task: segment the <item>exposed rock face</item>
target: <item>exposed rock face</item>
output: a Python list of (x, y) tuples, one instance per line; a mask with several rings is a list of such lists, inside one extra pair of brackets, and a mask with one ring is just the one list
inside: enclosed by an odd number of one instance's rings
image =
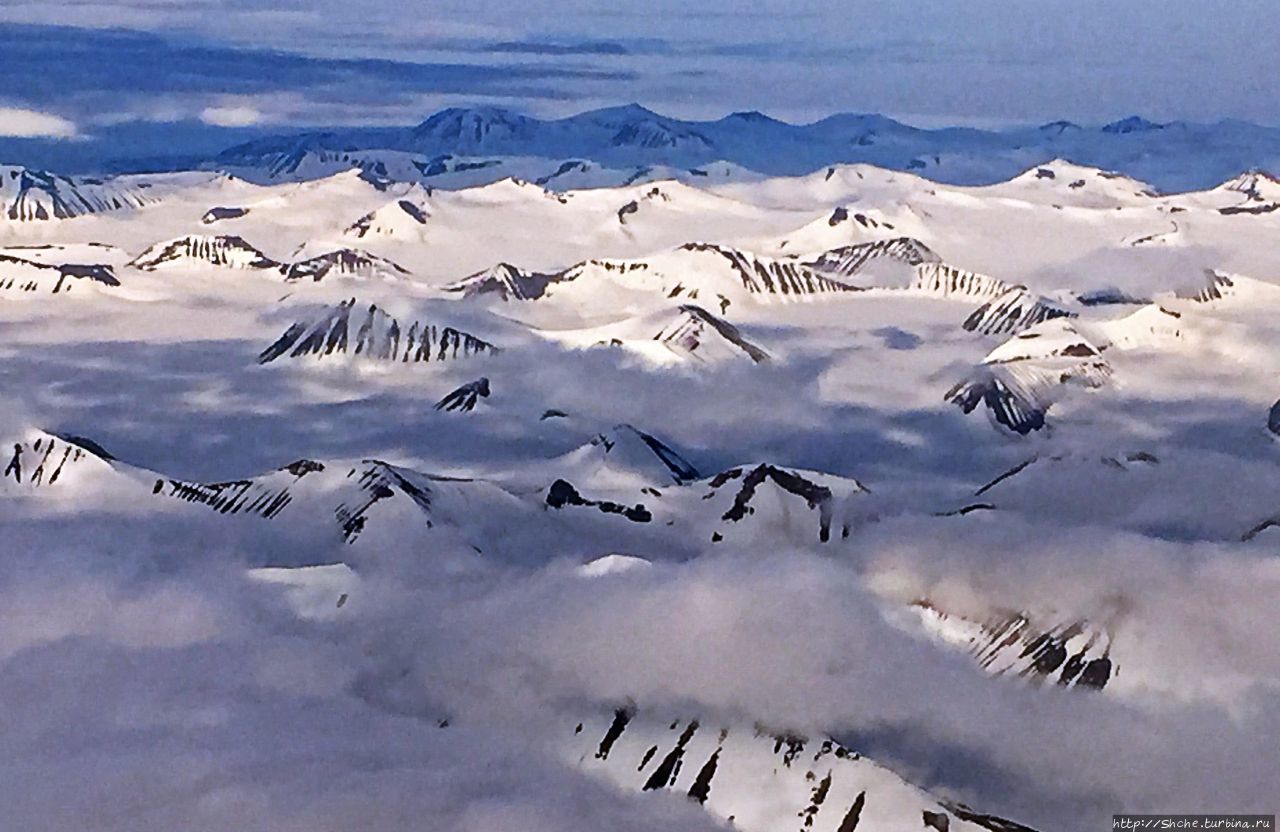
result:
[(173, 268), (206, 266), (251, 270), (276, 270), (286, 282), (310, 281), (317, 282), (331, 275), (362, 278), (394, 278), (409, 274), (407, 270), (392, 261), (355, 249), (343, 248), (292, 263), (282, 263), (271, 258), (238, 235), (190, 235), (151, 246), (128, 265), (146, 271)]
[(882, 288), (905, 289), (937, 296), (979, 299), (990, 298), (1008, 289), (1008, 284), (998, 279), (945, 264), (938, 254), (921, 241), (910, 237), (897, 237), (851, 245), (827, 251), (805, 264), (820, 273), (852, 282), (859, 288)]
[(303, 459), (270, 473), (254, 478), (215, 483), (202, 483), (162, 478), (154, 480), (153, 494), (204, 506), (222, 515), (242, 515), (270, 520), (289, 514), (304, 524), (329, 519), (341, 540), (349, 544), (369, 533), (377, 515), (384, 515), (387, 534), (432, 530), (457, 534), (476, 545), (482, 536), (466, 526), (467, 512), (482, 503), (508, 510), (517, 503), (515, 497), (484, 481), (433, 476), (375, 460), (339, 465)]
[(1268, 415), (1268, 420), (1267, 424), (1268, 428), (1273, 434), (1280, 435), (1280, 401), (1277, 401), (1271, 408)]
[(975, 310), (962, 324), (964, 329), (986, 335), (1001, 334), (1016, 334), (1052, 318), (1075, 317), (1075, 313), (1048, 299), (1030, 292), (1023, 287), (1012, 287), (1002, 292)]
[(208, 210), (202, 217), (201, 222), (206, 225), (210, 225), (222, 221), (236, 219), (246, 216), (250, 213), (250, 209), (239, 207), (215, 207)]
[(495, 266), (467, 277), (445, 287), (446, 291), (460, 294), (465, 298), (492, 295), (503, 301), (518, 301), (535, 300), (544, 296), (549, 285), (566, 279), (567, 271), (553, 274), (526, 272), (508, 263), (500, 263)]
[(894, 225), (886, 220), (880, 219), (862, 212), (851, 212), (846, 206), (837, 206), (827, 220), (827, 226), (833, 228), (845, 223), (855, 224), (865, 230), (874, 231), (884, 228), (887, 232), (895, 229)]
[(141, 270), (152, 271), (167, 267), (178, 267), (200, 264), (239, 269), (276, 269), (282, 265), (268, 257), (241, 237), (232, 235), (189, 235), (152, 246), (132, 261), (130, 265)]
[(112, 268), (106, 265), (80, 264), (68, 264), (50, 265), (0, 253), (0, 297), (11, 293), (36, 294), (64, 294), (70, 292), (79, 281), (113, 287), (121, 285)]
[(1245, 196), (1248, 201), (1259, 203), (1274, 203), (1280, 200), (1280, 179), (1269, 172), (1259, 169), (1251, 169), (1220, 185), (1218, 189), (1239, 193)]
[(755, 363), (765, 362), (770, 358), (764, 350), (747, 340), (735, 326), (696, 305), (686, 304), (679, 307), (680, 314), (654, 335), (653, 339), (696, 356), (710, 340), (716, 339), (739, 350)]
[[(200, 503), (222, 514), (251, 514), (267, 519), (275, 518), (294, 501), (297, 486), (305, 477), (318, 475), (326, 470), (325, 464), (309, 460), (299, 460), (264, 478), (208, 484), (183, 482), (174, 480), (156, 482), (156, 492), (189, 502)], [(354, 485), (353, 494), (340, 496), (332, 512), (345, 542), (352, 543), (365, 528), (370, 509), (379, 502), (403, 495), (412, 501), (426, 513), (431, 509), (430, 493), (409, 483), (391, 467), (377, 461), (368, 461), (361, 470), (353, 470), (346, 475), (350, 485)]]
[(853, 277), (864, 271), (869, 264), (879, 260), (891, 260), (913, 267), (931, 263), (941, 263), (941, 258), (921, 241), (908, 237), (897, 237), (889, 239), (851, 245), (827, 251), (805, 264), (819, 272), (843, 278)]
[[(629, 424), (620, 424), (593, 437), (586, 443), (551, 462), (546, 472), (556, 480), (547, 493), (547, 504), (554, 508), (566, 506), (593, 506), (605, 513), (620, 514), (636, 522), (649, 522), (652, 516), (647, 504), (658, 510), (661, 506), (648, 498), (658, 500), (668, 486), (683, 486), (697, 479), (701, 475), (688, 460), (664, 441)], [(677, 488), (671, 493), (684, 492), (684, 488)]]
[(1106, 628), (1079, 621), (1044, 625), (1025, 612), (997, 612), (981, 620), (973, 620), (948, 614), (928, 600), (920, 600), (913, 605), (928, 627), (943, 640), (962, 648), (976, 659), (983, 668), (994, 675), (1013, 675), (1035, 681), (1047, 681), (1066, 687), (1078, 687), (1099, 690), (1105, 687), (1117, 670), (1111, 656), (1111, 637)]
[(794, 829), (800, 832), (855, 832), (859, 829), (933, 829), (951, 832), (1034, 832), (1027, 827), (993, 816), (980, 814), (959, 803), (943, 802), (832, 738), (770, 730), (760, 725), (716, 724), (693, 718), (662, 719), (628, 704), (607, 717), (593, 717), (566, 731), (566, 759), (625, 788), (640, 792), (661, 791), (683, 794), (744, 832), (774, 832), (779, 829)]
[(1106, 383), (1112, 375), (1111, 366), (1102, 355), (1102, 348), (1080, 334), (1065, 317), (1057, 317), (1046, 320), (1018, 334), (991, 352), (971, 374), (948, 391), (944, 398), (969, 414), (980, 404), (984, 404), (997, 424), (1023, 435), (1042, 429), (1049, 409), (1068, 387), (1096, 388)]
[(1138, 305), (1150, 303), (1150, 298), (1135, 296), (1115, 287), (1111, 287), (1078, 293), (1074, 295), (1074, 301), (1085, 307), (1116, 305)]
[(488, 377), (483, 377), (475, 381), (465, 384), (448, 394), (435, 405), (434, 409), (440, 411), (450, 411), (469, 412), (475, 409), (480, 399), (489, 397), (491, 391)]
[(1203, 282), (1200, 286), (1180, 291), (1175, 294), (1180, 299), (1190, 300), (1200, 303), (1208, 303), (1226, 298), (1236, 293), (1237, 289), (1237, 281), (1230, 275), (1209, 269), (1205, 271)]
[(643, 504), (628, 506), (607, 500), (596, 500), (584, 498), (573, 485), (562, 479), (555, 481), (549, 489), (546, 498), (546, 504), (553, 509), (560, 509), (566, 506), (576, 506), (593, 507), (606, 514), (618, 514), (633, 522), (646, 523), (652, 521), (652, 515)]
[(708, 492), (702, 499), (714, 501), (720, 514), (719, 531), (713, 532), (712, 540), (717, 542), (734, 527), (746, 521), (770, 523), (779, 519), (779, 513), (790, 514), (790, 506), (797, 504), (816, 516), (810, 532), (815, 540), (824, 543), (831, 541), (833, 533), (842, 538), (848, 537), (855, 520), (850, 501), (868, 491), (855, 480), (807, 471), (783, 468), (765, 463), (747, 467), (735, 467), (722, 472), (707, 482)]
[(413, 194), (397, 200), (365, 215), (346, 229), (346, 234), (361, 239), (368, 237), (377, 237), (397, 239), (421, 239), (423, 231), (430, 217), (430, 212), (425, 200), (430, 192), (422, 188), (417, 194)]
[(0, 165), (0, 212), (10, 221), (25, 222), (69, 219), (85, 215), (137, 208), (154, 201), (143, 184), (124, 179), (97, 179), (85, 177), (72, 177), (15, 166)]
[(688, 365), (709, 366), (744, 360), (754, 363), (762, 363), (771, 360), (769, 354), (744, 336), (736, 326), (695, 304), (683, 304), (673, 309), (638, 316), (613, 324), (583, 332), (549, 333), (545, 336), (577, 348), (586, 345), (624, 348), (654, 363), (663, 364), (674, 362)]
[(0, 478), (0, 486), (10, 485), (34, 489), (45, 489), (60, 485), (64, 487), (86, 468), (108, 469), (112, 457), (99, 446), (89, 441), (40, 432), (36, 432), (14, 443)]
[(1257, 204), (1250, 204), (1235, 206), (1229, 206), (1219, 209), (1220, 213), (1225, 216), (1240, 215), (1261, 215), (1270, 214), (1280, 210), (1280, 202), (1275, 203)]
[(1224, 215), (1260, 215), (1272, 213), (1280, 209), (1280, 180), (1270, 173), (1262, 170), (1252, 169), (1220, 185), (1218, 190), (1227, 191), (1241, 194), (1245, 197), (1242, 203), (1221, 208), (1220, 213)]
[(1009, 290), (1009, 285), (1003, 281), (986, 275), (960, 269), (941, 263), (923, 263), (917, 267), (915, 276), (908, 288), (912, 290), (945, 297), (971, 298), (978, 299), (995, 297)]
[(527, 272), (505, 262), (445, 287), (447, 291), (459, 293), (466, 297), (493, 295), (502, 300), (536, 300), (545, 297), (551, 287), (604, 276), (615, 278), (619, 284), (650, 288), (668, 297), (702, 301), (702, 295), (720, 299), (722, 312), (730, 301), (729, 295), (754, 297), (758, 299), (798, 298), (850, 291), (851, 287), (822, 275), (798, 261), (773, 259), (715, 244), (689, 243), (672, 252), (644, 260), (587, 260), (555, 273)]
[(294, 358), (358, 358), (374, 361), (409, 363), (441, 362), (495, 354), (499, 350), (493, 344), (451, 327), (419, 319), (405, 325), (377, 305), (361, 306), (352, 298), (321, 314), (295, 323), (274, 343), (259, 355), (258, 363), (265, 364), (283, 357)]
[(410, 274), (407, 270), (392, 261), (360, 250), (344, 248), (282, 266), (281, 271), (286, 281), (302, 281), (309, 280), (317, 282), (332, 275), (365, 278), (393, 278)]
[(601, 465), (614, 465), (637, 470), (651, 468), (654, 460), (661, 464), (667, 475), (677, 484), (685, 484), (698, 479), (700, 475), (696, 468), (674, 449), (656, 437), (627, 424), (619, 424), (608, 432), (599, 434), (590, 441), (589, 447), (602, 451)]
[(1040, 403), (1032, 390), (993, 375), (978, 379), (966, 380), (947, 392), (945, 399), (958, 406), (966, 414), (973, 412), (979, 404), (984, 404), (997, 423), (1017, 433), (1025, 435), (1044, 428), (1047, 408)]
[(690, 243), (682, 247), (681, 251), (714, 253), (725, 259), (748, 293), (758, 295), (798, 296), (849, 291), (850, 287), (843, 283), (823, 276), (808, 266), (787, 260), (774, 260), (738, 250), (714, 244)]

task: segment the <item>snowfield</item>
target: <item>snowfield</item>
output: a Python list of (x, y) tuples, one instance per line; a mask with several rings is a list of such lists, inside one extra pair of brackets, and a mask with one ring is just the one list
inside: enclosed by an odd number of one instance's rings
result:
[[(621, 107), (573, 124), (527, 120), (499, 111), (446, 111), (415, 129), (410, 147), (347, 150), (304, 139), (234, 148), (211, 170), (95, 179), (0, 167), (0, 745), (4, 827), (25, 830), (794, 830), (804, 832), (1095, 830), (1119, 812), (1273, 811), (1280, 788), (1280, 635), (1273, 607), (1280, 592), (1280, 425), (1271, 408), (1280, 396), (1280, 184), (1254, 169), (1206, 189), (1169, 192), (1132, 176), (976, 143), (959, 159), (912, 172), (848, 163), (778, 175), (708, 158), (735, 134)], [(1023, 171), (990, 185), (955, 183), (983, 161)], [(872, 122), (894, 159), (924, 139)], [(646, 162), (655, 147), (701, 166)], [(1087, 146), (1064, 127), (1056, 150)]]

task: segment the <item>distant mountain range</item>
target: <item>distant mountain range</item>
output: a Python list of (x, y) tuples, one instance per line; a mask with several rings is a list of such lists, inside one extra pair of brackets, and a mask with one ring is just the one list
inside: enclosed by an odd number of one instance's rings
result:
[[(1134, 115), (1101, 126), (1062, 121), (998, 129), (959, 127), (921, 129), (879, 114), (839, 113), (808, 124), (791, 124), (758, 112), (739, 112), (711, 121), (682, 121), (633, 104), (588, 111), (561, 119), (541, 119), (498, 106), (454, 107), (437, 112), (415, 126), (259, 127), (217, 131), (197, 122), (170, 125), (164, 153), (156, 155), (154, 138), (141, 123), (107, 127), (81, 141), (0, 138), (0, 161), (81, 176), (204, 169), (225, 170), (259, 182), (302, 181), (357, 167), (373, 178), (445, 187), (481, 184), (514, 175), (551, 186), (591, 187), (601, 171), (628, 172), (639, 180), (672, 178), (673, 173), (710, 177), (729, 167), (770, 175), (797, 175), (841, 163), (863, 163), (916, 173), (941, 183), (971, 185), (999, 182), (1055, 157), (1124, 173), (1167, 192), (1205, 188), (1247, 169), (1280, 167), (1280, 129), (1232, 119), (1213, 123), (1157, 122)], [(625, 180), (610, 174), (609, 186)]]
[[(589, 111), (563, 119), (544, 120), (497, 107), (448, 108), (409, 128), (297, 132), (261, 138), (228, 149), (207, 163), (208, 167), (254, 173), (270, 181), (306, 178), (317, 163), (353, 164), (395, 180), (418, 178), (425, 182), (463, 166), (485, 167), (484, 157), (534, 157), (621, 167), (671, 166), (690, 170), (721, 160), (769, 175), (799, 175), (831, 164), (864, 162), (887, 168), (913, 171), (936, 181), (958, 184), (984, 184), (1009, 178), (1032, 165), (1055, 158), (1123, 172), (1168, 191), (1210, 186), (1246, 168), (1274, 167), (1280, 159), (1280, 130), (1238, 121), (1199, 124), (1184, 122), (1158, 123), (1134, 115), (1096, 128), (1059, 120), (1039, 126), (997, 130), (966, 128), (921, 129), (875, 114), (837, 114), (809, 124), (793, 125), (757, 112), (739, 112), (714, 121), (689, 121), (668, 117), (634, 104)], [(412, 158), (380, 158), (372, 151), (389, 151)]]

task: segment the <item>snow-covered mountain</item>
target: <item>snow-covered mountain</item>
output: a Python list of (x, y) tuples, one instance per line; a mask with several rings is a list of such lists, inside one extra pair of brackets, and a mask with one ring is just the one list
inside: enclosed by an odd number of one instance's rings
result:
[(362, 217), (345, 230), (346, 234), (356, 239), (373, 238), (385, 238), (419, 240), (424, 239), (424, 229), (431, 215), (430, 191), (417, 187), (402, 197)]
[(699, 471), (676, 450), (658, 438), (629, 424), (620, 424), (593, 437), (586, 443), (554, 461), (552, 469), (557, 477), (566, 478), (579, 485), (593, 489), (630, 488), (643, 491), (647, 487), (687, 484), (699, 478)]
[(446, 291), (458, 293), (464, 297), (493, 296), (502, 301), (515, 300), (535, 300), (543, 296), (548, 285), (561, 279), (560, 274), (545, 274), (526, 272), (509, 263), (499, 263), (494, 266), (469, 276), (446, 287)]
[(334, 307), (320, 311), (294, 323), (273, 343), (259, 354), (258, 363), (266, 364), (281, 358), (358, 359), (375, 362), (420, 363), (454, 361), (498, 352), (500, 348), (482, 339), (449, 326), (425, 320), (401, 321), (375, 304), (358, 304), (354, 297)]
[(862, 505), (867, 489), (856, 480), (807, 470), (783, 468), (767, 463), (756, 463), (727, 469), (705, 482), (705, 491), (699, 499), (707, 502), (719, 519), (717, 530), (710, 534), (714, 543), (762, 534), (765, 529), (785, 529), (784, 536), (815, 539), (823, 543), (848, 537), (852, 530), (869, 518)]
[(944, 263), (939, 255), (922, 242), (913, 238), (897, 237), (846, 246), (827, 251), (805, 264), (811, 268), (862, 289), (877, 288), (902, 289), (941, 297), (981, 301), (1007, 291), (1009, 285), (998, 279), (954, 267)]
[[(299, 181), (319, 178), (354, 169), (370, 182), (383, 183), (395, 178), (401, 181), (410, 181), (423, 173), (419, 160), (409, 153), (381, 149), (384, 145), (397, 143), (393, 138), (389, 143), (379, 137), (395, 135), (383, 132), (369, 138), (354, 139), (331, 133), (307, 134), (279, 139), (261, 139), (229, 149), (215, 157), (213, 167), (252, 181)], [(362, 148), (357, 145), (371, 140), (371, 145)]]
[(113, 487), (116, 474), (113, 459), (102, 448), (85, 439), (61, 436), (37, 430), (26, 430), (12, 437), (12, 453), (5, 453), (5, 465), (0, 487), (6, 496), (34, 491), (60, 498), (72, 500), (96, 489)]
[(983, 403), (998, 424), (1022, 434), (1043, 428), (1048, 409), (1069, 388), (1075, 386), (1090, 388), (1105, 384), (1113, 370), (1102, 354), (1102, 348), (1092, 343), (1061, 315), (1031, 326), (992, 351), (967, 379), (959, 383), (946, 394), (946, 398), (968, 414)]
[(142, 271), (175, 271), (207, 268), (270, 271), (277, 273), (286, 281), (305, 281), (318, 282), (328, 277), (396, 278), (410, 274), (407, 270), (390, 260), (359, 249), (341, 248), (287, 263), (272, 259), (241, 237), (234, 235), (189, 235), (155, 244), (127, 264)]
[(1028, 827), (973, 811), (962, 804), (941, 801), (833, 739), (770, 731), (758, 725), (706, 722), (696, 719), (665, 719), (628, 707), (617, 710), (611, 718), (595, 718), (577, 723), (565, 745), (565, 759), (631, 790), (680, 793), (747, 832), (789, 828), (822, 832), (851, 832), (858, 829), (1000, 830), (1004, 832), (1032, 832)]
[(0, 292), (7, 296), (22, 294), (66, 294), (81, 285), (119, 286), (119, 282), (110, 266), (98, 264), (78, 264), (64, 263), (53, 265), (0, 253)]
[(488, 535), (489, 524), (477, 511), (506, 513), (528, 511), (524, 503), (494, 483), (426, 474), (379, 461), (324, 462), (302, 459), (270, 473), (248, 479), (213, 484), (158, 478), (154, 488), (156, 495), (188, 503), (227, 516), (242, 515), (249, 519), (327, 529), (326, 535), (349, 546), (367, 538), (372, 551), (401, 534), (434, 537), (441, 568), (469, 564), (465, 552), (481, 553), (495, 542)]
[(155, 244), (139, 255), (129, 264), (135, 268), (148, 271), (173, 268), (190, 268), (194, 265), (205, 265), (238, 269), (278, 269), (281, 264), (269, 258), (242, 238), (234, 235), (189, 235), (180, 238)]
[(309, 281), (318, 282), (330, 276), (345, 277), (393, 279), (410, 274), (408, 270), (391, 260), (359, 249), (341, 248), (281, 266), (280, 270), (286, 281)]
[(927, 600), (921, 600), (912, 605), (926, 628), (941, 640), (964, 649), (985, 669), (994, 675), (1010, 675), (1034, 681), (1041, 680), (1066, 687), (1104, 689), (1118, 668), (1110, 654), (1111, 637), (1105, 628), (1082, 622), (1072, 622), (1049, 625), (1037, 624), (1026, 613), (1002, 611), (986, 620), (977, 621), (946, 613)]
[(746, 337), (736, 326), (695, 304), (682, 304), (677, 306), (639, 315), (599, 327), (565, 330), (546, 330), (539, 332), (545, 338), (571, 347), (589, 349), (594, 348), (623, 350), (655, 365), (711, 366), (734, 361), (761, 363), (769, 361), (770, 357), (767, 351)]
[(150, 184), (144, 181), (132, 182), (128, 180), (62, 176), (54, 173), (10, 165), (0, 165), (0, 212), (5, 220), (21, 222), (69, 219), (80, 216), (137, 208), (156, 200), (148, 191)]
[(776, 259), (717, 244), (689, 243), (675, 250), (636, 260), (589, 260), (553, 273), (534, 273), (503, 263), (470, 276), (445, 288), (466, 297), (492, 296), (500, 300), (549, 300), (563, 302), (562, 297), (584, 305), (603, 301), (612, 294), (631, 295), (639, 292), (652, 298), (694, 302), (700, 306), (711, 305), (723, 315), (736, 300), (741, 302), (809, 299), (853, 290), (849, 285), (823, 275), (810, 266), (786, 259)]
[(989, 335), (1018, 333), (1050, 319), (1076, 316), (1070, 310), (1046, 298), (1034, 295), (1023, 287), (1010, 287), (982, 305), (963, 323), (963, 327), (967, 330)]

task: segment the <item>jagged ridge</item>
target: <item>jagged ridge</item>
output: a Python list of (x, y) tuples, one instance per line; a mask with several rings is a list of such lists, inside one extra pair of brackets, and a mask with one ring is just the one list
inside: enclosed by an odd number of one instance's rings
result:
[(963, 322), (962, 327), (966, 330), (986, 335), (1019, 333), (1047, 320), (1068, 317), (1077, 317), (1075, 313), (1044, 297), (1032, 293), (1024, 287), (1016, 286), (1005, 290), (978, 308)]
[(397, 319), (375, 304), (357, 308), (354, 297), (319, 316), (292, 324), (281, 337), (258, 356), (258, 363), (265, 364), (282, 357), (297, 358), (311, 356), (319, 358), (335, 355), (357, 357), (378, 361), (412, 363), (449, 361), (499, 352), (493, 344), (449, 326), (438, 325), (424, 320), (414, 321), (404, 328)]
[(390, 260), (356, 249), (343, 248), (291, 263), (283, 263), (271, 258), (238, 235), (188, 235), (154, 245), (130, 262), (129, 266), (147, 271), (183, 266), (194, 263), (224, 268), (259, 270), (277, 270), (286, 282), (319, 281), (332, 274), (365, 278), (382, 277), (399, 277), (410, 272)]
[(923, 242), (909, 237), (898, 237), (841, 247), (824, 252), (815, 259), (806, 263), (807, 266), (823, 273), (845, 278), (856, 276), (871, 262), (878, 259), (888, 259), (914, 267), (929, 263), (941, 263), (941, 258)]
[(9, 220), (23, 222), (67, 219), (87, 215), (140, 207), (156, 200), (141, 186), (125, 184), (121, 181), (67, 176), (15, 166), (0, 166), (0, 209)]

